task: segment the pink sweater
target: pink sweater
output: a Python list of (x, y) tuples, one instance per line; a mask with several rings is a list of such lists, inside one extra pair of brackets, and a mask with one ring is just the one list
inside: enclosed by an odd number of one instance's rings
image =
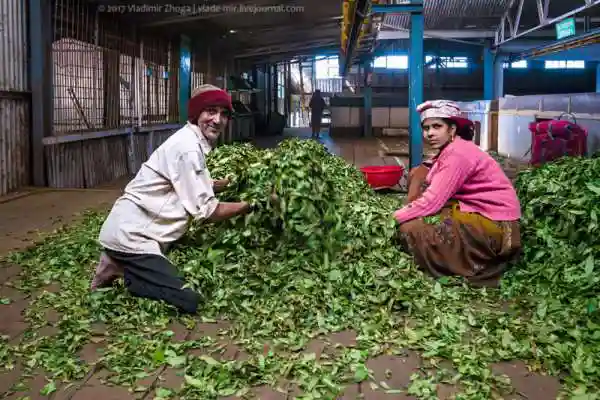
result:
[(461, 211), (478, 213), (494, 221), (515, 221), (521, 217), (520, 204), (512, 184), (496, 161), (472, 142), (457, 138), (440, 153), (425, 179), (429, 186), (421, 197), (395, 212), (394, 216), (400, 224), (416, 218), (434, 215), (439, 212), (450, 198), (458, 200)]

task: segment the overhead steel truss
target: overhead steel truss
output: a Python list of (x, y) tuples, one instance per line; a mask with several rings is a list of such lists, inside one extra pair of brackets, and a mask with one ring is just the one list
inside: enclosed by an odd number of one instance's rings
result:
[(511, 59), (513, 61), (547, 55), (593, 45), (600, 43), (600, 29), (596, 29), (582, 35), (567, 38), (567, 39), (526, 50)]
[(339, 46), (339, 41), (337, 38), (333, 39), (325, 39), (321, 38), (299, 43), (290, 45), (291, 44), (274, 44), (256, 48), (254, 48), (246, 52), (236, 55), (235, 58), (247, 58), (284, 52), (289, 53), (296, 51), (300, 52), (308, 50), (317, 49), (333, 46)]
[[(555, 17), (549, 17), (549, 7), (551, 0), (535, 0), (537, 7), (537, 15), (539, 23), (535, 26), (524, 30), (520, 30), (521, 21), (525, 0), (512, 0), (507, 10), (501, 18), (500, 23), (496, 31), (494, 43), (496, 47), (539, 30), (543, 28), (556, 23), (564, 19), (575, 15), (600, 4), (600, 0), (573, 0), (574, 9), (559, 16)], [(576, 6), (577, 2), (581, 5)]]

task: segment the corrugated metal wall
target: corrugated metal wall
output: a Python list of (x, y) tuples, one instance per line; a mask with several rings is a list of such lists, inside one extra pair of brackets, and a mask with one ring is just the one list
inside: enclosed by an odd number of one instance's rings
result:
[[(109, 13), (99, 13), (84, 0), (55, 0), (53, 14), (54, 34), (52, 50), (54, 66), (54, 116), (52, 136), (44, 139), (45, 161), (49, 186), (60, 188), (84, 188), (106, 183), (126, 175), (135, 173), (154, 149), (176, 130), (179, 117), (179, 44), (176, 40), (142, 31), (134, 38), (132, 26), (118, 21)], [(193, 87), (208, 82), (223, 85), (223, 68), (220, 64), (211, 69), (211, 52), (205, 47), (192, 52), (193, 64), (191, 82)], [(211, 79), (215, 74), (222, 79)]]
[(54, 66), (54, 120), (52, 136), (44, 139), (45, 159), (49, 187), (61, 188), (84, 188), (97, 186), (136, 172), (157, 143), (155, 131), (173, 131), (172, 124), (167, 129), (166, 124), (176, 122), (178, 118), (177, 94), (179, 61), (177, 44), (167, 39), (146, 34), (135, 37), (131, 26), (114, 20), (114, 15), (99, 13), (84, 0), (56, 0), (53, 13), (54, 34), (52, 50)]
[[(179, 50), (177, 41), (145, 34), (134, 39), (131, 26), (115, 21), (112, 15), (100, 14), (83, 0), (55, 0), (53, 12), (53, 41), (52, 50), (54, 98), (52, 135), (44, 138), (44, 159), (48, 186), (60, 188), (71, 187), (93, 187), (135, 172), (150, 153), (176, 129), (179, 112), (178, 96)], [(28, 74), (28, 24), (26, 3), (21, 0), (0, 0), (0, 196), (30, 183), (31, 168), (30, 117), (31, 99)], [(223, 87), (227, 66), (223, 63), (214, 62), (214, 55), (204, 47), (193, 55), (194, 61), (192, 83), (195, 86), (208, 81)]]
[(46, 138), (45, 147), (45, 154), (47, 161), (48, 186), (54, 188), (89, 188), (113, 181), (117, 178), (122, 177), (137, 171), (143, 162), (147, 160), (152, 151), (161, 144), (177, 129), (179, 125), (162, 125), (153, 130), (146, 128), (132, 136), (132, 154), (129, 154), (129, 134), (124, 134), (83, 140), (69, 141), (62, 137)]
[(30, 100), (28, 78), (28, 47), (27, 20), (24, 0), (0, 0), (0, 196), (5, 194), (29, 183), (30, 179), (30, 145), (29, 141), (30, 127)]

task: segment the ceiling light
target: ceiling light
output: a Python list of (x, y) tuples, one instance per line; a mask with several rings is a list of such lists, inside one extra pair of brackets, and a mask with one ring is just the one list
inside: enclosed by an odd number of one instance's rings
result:
[(238, 31), (231, 29), (230, 29), (229, 32), (230, 34), (234, 34)]

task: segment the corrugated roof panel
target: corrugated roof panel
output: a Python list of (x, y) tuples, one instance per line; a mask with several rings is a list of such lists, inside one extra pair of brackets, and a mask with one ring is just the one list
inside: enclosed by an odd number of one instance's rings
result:
[[(424, 0), (425, 27), (428, 29), (438, 29), (446, 27), (453, 22), (447, 19), (468, 19), (470, 22), (479, 18), (501, 17), (510, 3), (510, 0)], [(400, 29), (407, 29), (409, 26), (409, 18), (408, 14), (387, 14), (383, 22), (388, 26)]]

